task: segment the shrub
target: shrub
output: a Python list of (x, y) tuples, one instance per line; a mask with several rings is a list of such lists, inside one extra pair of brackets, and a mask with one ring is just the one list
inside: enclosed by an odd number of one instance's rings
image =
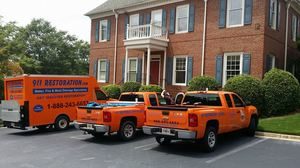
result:
[(257, 107), (258, 111), (261, 112), (263, 111), (264, 103), (264, 95), (262, 85), (260, 80), (255, 78), (248, 75), (240, 75), (242, 76), (237, 76), (229, 79), (226, 84), (224, 88), (224, 90), (237, 93), (238, 94), (245, 100), (243, 101), (249, 102), (253, 105)]
[(138, 90), (141, 92), (162, 92), (163, 91), (161, 87), (157, 85), (144, 85)]
[(205, 76), (198, 76), (194, 78), (189, 82), (189, 83), (188, 91), (195, 91), (206, 90), (207, 87), (210, 90), (218, 90), (219, 86), (219, 85), (215, 79), (211, 77)]
[(141, 86), (141, 84), (136, 82), (127, 82), (123, 84), (121, 88), (121, 92), (138, 92)]
[(108, 86), (104, 86), (103, 85), (102, 90), (106, 92), (107, 95), (111, 98), (115, 99), (119, 99), (120, 93), (121, 95), (121, 90), (120, 86), (116, 85), (106, 85)]
[(265, 94), (266, 115), (268, 116), (273, 115), (280, 115), (287, 114), (287, 113), (295, 111), (299, 103), (298, 104), (299, 98), (299, 83), (297, 79), (290, 73), (282, 70), (276, 69), (272, 69), (272, 70), (265, 74), (264, 78), (262, 82), (263, 87)]

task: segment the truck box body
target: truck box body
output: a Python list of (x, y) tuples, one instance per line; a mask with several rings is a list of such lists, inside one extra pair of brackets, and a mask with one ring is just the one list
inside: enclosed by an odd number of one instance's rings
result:
[[(2, 112), (1, 117), (4, 122), (5, 126), (20, 128), (31, 127), (54, 124), (57, 117), (61, 115), (66, 115), (70, 121), (76, 120), (76, 107), (79, 106), (85, 105), (90, 101), (97, 101), (96, 92), (100, 90), (94, 77), (82, 76), (34, 75), (24, 75), (19, 77), (7, 78), (5, 79), (4, 84), (5, 99), (2, 103)], [(106, 99), (104, 92), (103, 101)]]

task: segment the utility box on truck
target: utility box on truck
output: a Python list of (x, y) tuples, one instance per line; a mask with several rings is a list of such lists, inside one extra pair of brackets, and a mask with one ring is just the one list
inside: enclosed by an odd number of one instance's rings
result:
[(62, 130), (68, 128), (70, 122), (74, 121), (77, 117), (76, 108), (78, 106), (86, 105), (90, 101), (95, 101), (99, 103), (105, 103), (108, 99), (107, 95), (100, 89), (95, 78), (87, 76), (71, 76), (49, 75), (24, 75), (16, 77), (6, 78), (4, 82), (4, 92), (5, 98), (2, 102), (1, 118), (5, 127), (13, 128), (25, 129), (29, 127), (36, 127), (41, 129), (53, 124), (57, 130)]

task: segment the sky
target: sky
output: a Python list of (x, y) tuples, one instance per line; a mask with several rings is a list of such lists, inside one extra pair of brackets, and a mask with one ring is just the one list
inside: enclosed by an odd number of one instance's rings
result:
[(34, 18), (42, 18), (48, 21), (59, 30), (70, 32), (68, 33), (76, 36), (80, 39), (90, 42), (90, 21), (89, 17), (83, 15), (95, 8), (107, 0), (0, 0), (0, 16), (3, 16), (2, 21), (7, 22), (12, 21), (16, 21), (17, 25), (24, 26), (28, 24)]

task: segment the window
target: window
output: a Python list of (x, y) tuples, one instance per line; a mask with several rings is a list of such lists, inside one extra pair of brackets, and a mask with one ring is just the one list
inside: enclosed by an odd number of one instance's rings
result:
[(152, 95), (154, 94), (150, 95), (149, 94), (149, 99), (151, 106), (157, 106), (158, 105), (156, 97), (156, 95)]
[(107, 61), (105, 60), (99, 60), (98, 65), (98, 82), (105, 83), (106, 81), (106, 76), (107, 74), (106, 75), (107, 66), (106, 68), (107, 64)]
[(159, 101), (159, 105), (167, 105), (167, 103), (166, 99), (165, 99), (160, 95), (162, 94), (157, 94), (157, 97)]
[(228, 22), (227, 23), (227, 27), (234, 27), (243, 26), (244, 20), (244, 1), (246, 0), (228, 0), (227, 3), (227, 18)]
[(189, 5), (181, 5), (183, 6), (178, 6), (176, 10), (176, 33), (184, 33), (188, 32), (189, 15)]
[(121, 95), (121, 96), (119, 101), (123, 101), (136, 102), (144, 102), (144, 96), (139, 94), (125, 94)]
[(184, 105), (196, 105), (213, 106), (222, 106), (222, 104), (220, 98), (218, 94), (199, 94), (196, 93), (192, 94), (187, 94), (184, 99), (183, 102)]
[(138, 63), (136, 58), (133, 58), (129, 59), (128, 74), (128, 81), (131, 82), (136, 82), (137, 80), (136, 76), (137, 72), (137, 63)]
[(225, 85), (226, 81), (231, 78), (235, 76), (241, 75), (242, 73), (242, 67), (243, 57), (243, 53), (225, 53), (224, 66), (224, 72), (223, 81), (223, 85)]
[(97, 100), (107, 100), (107, 95), (100, 90), (96, 90), (96, 96)]
[(270, 17), (269, 20), (271, 28), (275, 30), (276, 30), (279, 24), (279, 16), (278, 16), (280, 8), (280, 4), (279, 4), (278, 0), (270, 0), (270, 15), (269, 13)]
[(162, 11), (161, 9), (159, 10), (152, 11), (152, 15), (151, 13), (152, 19), (152, 24), (155, 25), (152, 30), (153, 31), (152, 33), (156, 36), (160, 36), (162, 33)]
[(276, 57), (273, 55), (267, 55), (267, 64), (266, 62), (267, 71), (271, 70), (271, 69), (275, 68), (276, 64)]
[(102, 42), (107, 41), (107, 34), (108, 28), (107, 30), (108, 21), (106, 20), (101, 20), (100, 23), (100, 41)]
[(174, 62), (173, 66), (174, 64), (173, 71), (174, 69), (173, 76), (173, 85), (184, 85), (184, 86), (186, 85), (187, 75), (187, 57), (183, 56), (179, 56), (174, 58)]
[(297, 18), (295, 15), (293, 15), (292, 20), (292, 38), (293, 42), (296, 42), (297, 38), (297, 21), (298, 23)]
[(244, 107), (245, 105), (243, 101), (236, 95), (233, 94), (232, 96), (234, 101), (235, 107)]
[(225, 94), (225, 97), (228, 107), (233, 107), (232, 101), (229, 94)]
[(139, 24), (139, 14), (133, 14), (135, 15), (130, 15), (130, 26), (132, 27), (140, 25)]

